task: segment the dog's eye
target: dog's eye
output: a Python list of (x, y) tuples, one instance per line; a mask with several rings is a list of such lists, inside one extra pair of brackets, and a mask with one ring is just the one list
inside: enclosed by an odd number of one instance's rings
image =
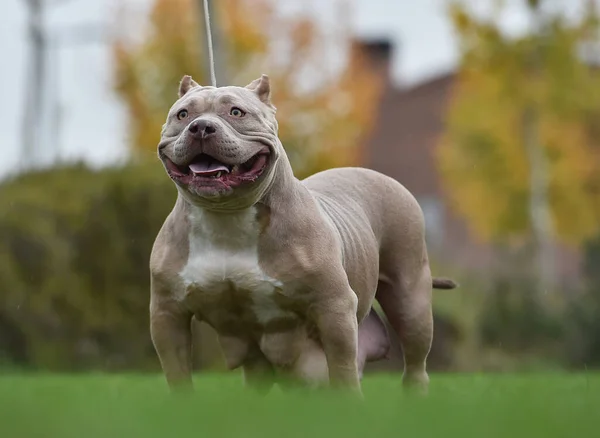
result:
[(178, 120), (182, 120), (186, 118), (188, 115), (188, 114), (187, 110), (183, 109), (178, 112), (177, 115)]
[(245, 114), (245, 112), (240, 109), (236, 107), (233, 107), (230, 112), (231, 115), (235, 117), (243, 117)]

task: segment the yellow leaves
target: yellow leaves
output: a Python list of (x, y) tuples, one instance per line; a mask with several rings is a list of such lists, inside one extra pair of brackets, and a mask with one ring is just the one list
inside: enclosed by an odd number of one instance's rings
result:
[(454, 25), (457, 31), (463, 33), (471, 27), (471, 21), (468, 15), (464, 10), (458, 3), (452, 2), (449, 8), (449, 12), (450, 18)]
[(447, 184), (447, 191), (457, 211), (468, 218), (471, 226), (476, 235), (486, 240), (496, 239), (500, 229), (507, 234), (516, 233), (526, 227), (526, 212), (525, 208), (517, 209), (511, 204), (514, 199), (522, 198), (527, 181), (527, 166), (519, 133), (519, 122), (515, 117), (512, 104), (500, 96), (502, 88), (490, 77), (481, 77), (475, 82), (460, 80), (454, 92), (455, 96), (448, 111), (449, 115), (449, 130), (444, 136), (438, 154), (442, 176)]
[(594, 236), (598, 230), (598, 219), (597, 214), (591, 206), (600, 201), (587, 191), (587, 185), (590, 180), (598, 177), (598, 164), (590, 160), (589, 145), (582, 124), (549, 117), (542, 121), (541, 131), (543, 135), (542, 142), (546, 145), (550, 163), (549, 167), (551, 178), (550, 183), (551, 203), (557, 233), (567, 242), (575, 244), (581, 239)]
[(529, 197), (530, 164), (528, 160), (524, 120), (526, 112), (532, 109), (536, 115), (534, 130), (536, 141), (543, 150), (548, 162), (549, 194), (555, 234), (563, 242), (576, 244), (600, 231), (599, 155), (591, 124), (598, 123), (591, 115), (600, 112), (600, 77), (576, 57), (579, 40), (577, 26), (558, 21), (552, 23), (544, 38), (530, 34), (518, 39), (501, 37), (494, 24), (479, 22), (463, 9), (458, 8), (452, 12), (463, 52), (462, 62), (448, 111), (447, 130), (442, 138), (437, 159), (454, 209), (466, 218), (474, 234), (485, 240), (494, 240), (525, 237), (529, 231), (527, 204)]
[[(379, 75), (360, 56), (350, 56), (349, 62), (339, 71), (332, 74), (323, 68), (330, 64), (329, 54), (324, 48), (337, 43), (338, 52), (348, 47), (351, 39), (346, 33), (340, 41), (335, 41), (333, 28), (324, 29), (306, 16), (281, 17), (276, 12), (273, 0), (221, 0), (215, 3), (216, 12), (213, 16), (224, 32), (223, 52), (215, 54), (224, 60), (228, 80), (235, 85), (245, 85), (263, 73), (268, 73), (271, 79), (274, 104), (278, 107), (279, 133), (298, 176), (302, 177), (326, 168), (357, 163), (363, 137), (373, 120), (382, 82)], [(130, 44), (120, 41), (114, 47), (116, 90), (126, 103), (130, 120), (130, 139), (133, 150), (146, 154), (154, 154), (168, 109), (174, 102), (179, 81), (184, 74), (190, 74), (200, 83), (206, 83), (204, 64), (204, 40), (199, 20), (202, 16), (195, 0), (155, 0), (147, 30), (138, 43)], [(338, 23), (341, 29), (347, 23)]]

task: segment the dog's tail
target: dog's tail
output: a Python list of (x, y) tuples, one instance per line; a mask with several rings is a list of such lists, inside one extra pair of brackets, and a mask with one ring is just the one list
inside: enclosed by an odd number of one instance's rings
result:
[(435, 289), (454, 289), (459, 286), (456, 282), (450, 279), (444, 278), (433, 278), (432, 281), (432, 287)]

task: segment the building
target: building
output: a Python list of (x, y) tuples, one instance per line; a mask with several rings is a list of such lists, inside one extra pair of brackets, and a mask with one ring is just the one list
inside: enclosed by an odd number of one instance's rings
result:
[[(362, 150), (362, 165), (377, 170), (394, 178), (410, 190), (420, 203), (426, 219), (428, 246), (433, 260), (458, 269), (484, 274), (503, 265), (502, 258), (493, 247), (479, 240), (469, 232), (466, 221), (453, 212), (444, 189), (435, 161), (435, 151), (438, 146), (440, 137), (444, 131), (448, 105), (456, 75), (453, 71), (409, 88), (396, 88), (390, 78), (390, 63), (393, 47), (387, 40), (358, 41), (353, 49), (360, 51), (378, 71), (385, 84), (373, 128)], [(567, 282), (579, 276), (579, 254), (569, 249), (557, 246), (556, 261), (558, 278)]]

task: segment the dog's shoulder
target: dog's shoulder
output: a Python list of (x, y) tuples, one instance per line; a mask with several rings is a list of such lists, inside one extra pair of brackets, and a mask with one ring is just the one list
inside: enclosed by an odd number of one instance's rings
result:
[(179, 198), (174, 207), (167, 217), (158, 233), (153, 245), (150, 257), (150, 272), (153, 279), (158, 280), (165, 280), (176, 275), (183, 267), (188, 257), (189, 249), (189, 241), (188, 237), (190, 226), (186, 204)]

